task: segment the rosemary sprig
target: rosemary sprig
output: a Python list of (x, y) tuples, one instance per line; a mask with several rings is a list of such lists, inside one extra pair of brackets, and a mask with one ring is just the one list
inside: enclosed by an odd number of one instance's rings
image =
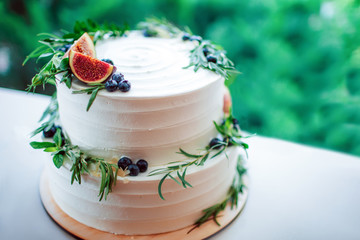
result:
[[(221, 46), (213, 44), (211, 41), (206, 40), (202, 40), (191, 52), (190, 57), (190, 64), (184, 68), (188, 68), (194, 66), (195, 73), (200, 67), (206, 69), (213, 71), (223, 76), (227, 81), (231, 75), (239, 73), (235, 68), (234, 64), (231, 60), (227, 58), (226, 53)], [(209, 61), (206, 56), (208, 56), (211, 55), (216, 59), (216, 63)]]
[(28, 92), (35, 91), (36, 87), (42, 85), (44, 89), (47, 84), (55, 85), (56, 81), (55, 76), (62, 73), (60, 82), (65, 82), (70, 89), (71, 83), (71, 71), (69, 66), (69, 62), (68, 58), (62, 58), (64, 53), (55, 50), (51, 48), (49, 49), (53, 52), (40, 55), (39, 58), (42, 58), (43, 55), (52, 56), (51, 60), (43, 66), (37, 74), (32, 78), (31, 83), (26, 89)]
[(92, 86), (91, 87), (80, 90), (74, 91), (71, 93), (76, 94), (85, 93), (90, 95), (91, 94), (86, 110), (86, 111), (90, 111), (89, 110), (93, 103), (99, 91), (100, 90), (105, 88), (105, 84), (101, 83), (97, 83), (93, 84), (89, 83), (88, 85)]
[[(58, 120), (59, 118), (58, 107), (57, 96), (56, 92), (52, 95), (50, 103), (46, 109), (45, 110), (39, 121), (40, 122), (44, 121), (39, 128), (35, 129), (31, 134), (31, 138), (32, 137), (38, 134), (44, 130), (47, 131), (52, 127), (53, 127)], [(43, 120), (48, 119), (45, 121)]]
[[(170, 178), (176, 182), (176, 183), (185, 188), (193, 186), (185, 179), (188, 168), (189, 167), (194, 165), (199, 166), (204, 164), (209, 157), (210, 153), (218, 146), (223, 146), (226, 144), (224, 143), (210, 147), (206, 147), (206, 150), (201, 154), (197, 155), (189, 153), (180, 148), (178, 153), (183, 155), (189, 158), (193, 159), (189, 161), (173, 162), (169, 165), (163, 168), (156, 169), (150, 172), (148, 176), (160, 175), (164, 174), (164, 175), (159, 182), (158, 187), (158, 193), (161, 199), (165, 200), (162, 193), (162, 185), (166, 178)], [(223, 148), (216, 153), (223, 152), (225, 148)], [(214, 154), (210, 159), (216, 157), (218, 154)], [(179, 179), (177, 181), (176, 177)]]
[(193, 186), (185, 180), (187, 168), (194, 165), (196, 166), (200, 166), (204, 164), (208, 159), (213, 159), (221, 154), (226, 151), (227, 147), (234, 146), (241, 146), (245, 151), (249, 146), (240, 139), (244, 137), (240, 134), (240, 129), (238, 125), (236, 120), (230, 112), (230, 115), (226, 117), (220, 125), (214, 122), (216, 128), (223, 138), (223, 140), (218, 142), (217, 144), (210, 147), (210, 145), (206, 146), (202, 154), (192, 154), (187, 152), (180, 148), (178, 153), (190, 159), (185, 161), (180, 161), (169, 163), (169, 165), (163, 168), (156, 169), (150, 172), (149, 176), (159, 175), (163, 175), (158, 185), (158, 193), (161, 199), (165, 200), (162, 193), (162, 186), (165, 180), (169, 178), (175, 181), (176, 183), (185, 188)]
[(237, 207), (239, 194), (244, 192), (243, 191), (245, 187), (246, 189), (246, 186), (243, 181), (243, 177), (246, 172), (246, 170), (243, 165), (243, 161), (241, 157), (242, 156), (239, 156), (237, 161), (236, 174), (234, 178), (233, 182), (227, 194), (227, 195), (223, 201), (208, 208), (202, 211), (204, 212), (203, 216), (198, 219), (195, 223), (194, 227), (187, 232), (189, 233), (196, 228), (199, 227), (206, 222), (210, 220), (212, 220), (219, 226), (221, 225), (220, 224), (217, 219), (218, 216), (219, 218), (219, 213), (223, 211), (226, 207), (229, 202), (232, 210), (235, 207)]

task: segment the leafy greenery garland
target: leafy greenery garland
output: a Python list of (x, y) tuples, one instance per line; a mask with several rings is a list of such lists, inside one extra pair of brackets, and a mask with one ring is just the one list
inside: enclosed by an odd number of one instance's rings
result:
[[(68, 138), (64, 136), (60, 128), (57, 128), (56, 132), (53, 138), (53, 142), (38, 142), (34, 141), (29, 144), (35, 149), (44, 149), (45, 152), (50, 152), (52, 153), (54, 165), (59, 168), (63, 165), (65, 156), (72, 162), (70, 170), (72, 172), (71, 183), (72, 185), (76, 181), (81, 185), (81, 177), (85, 172), (89, 174), (89, 164), (97, 164), (101, 175), (101, 182), (99, 192), (99, 202), (104, 198), (107, 199), (108, 194), (112, 191), (112, 187), (116, 185), (116, 181), (119, 169), (117, 165), (107, 162), (103, 159), (90, 157), (80, 150), (78, 146), (73, 146)], [(49, 105), (40, 120), (45, 122), (31, 134), (33, 137), (44, 130), (46, 131), (53, 127), (58, 120), (58, 106), (56, 98), (56, 94), (54, 94)]]

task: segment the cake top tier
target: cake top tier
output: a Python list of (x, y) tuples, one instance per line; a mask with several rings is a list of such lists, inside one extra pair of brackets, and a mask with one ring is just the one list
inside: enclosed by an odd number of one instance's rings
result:
[[(184, 94), (195, 91), (220, 79), (222, 76), (213, 72), (201, 68), (195, 72), (194, 67), (184, 68), (190, 64), (190, 52), (199, 43), (188, 41), (182, 41), (181, 36), (173, 38), (144, 37), (140, 31), (131, 31), (126, 36), (99, 41), (96, 45), (97, 59), (111, 59), (119, 72), (125, 76), (125, 79), (130, 81), (132, 85), (132, 90), (126, 93), (101, 91), (98, 95), (107, 95), (110, 97), (123, 98), (162, 97)], [(73, 81), (73, 88), (79, 90), (88, 86), (78, 81)]]

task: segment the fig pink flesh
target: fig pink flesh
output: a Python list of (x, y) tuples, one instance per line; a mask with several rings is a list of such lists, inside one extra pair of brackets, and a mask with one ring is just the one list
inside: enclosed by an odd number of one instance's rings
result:
[(69, 60), (70, 67), (74, 75), (81, 81), (88, 83), (96, 83), (105, 81), (112, 73), (113, 69), (113, 65), (104, 62), (86, 55), (71, 50), (69, 56)]

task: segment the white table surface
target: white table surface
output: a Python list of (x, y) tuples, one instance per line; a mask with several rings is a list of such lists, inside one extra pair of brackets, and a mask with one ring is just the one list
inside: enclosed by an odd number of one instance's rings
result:
[[(247, 140), (250, 146), (249, 152), (248, 171), (250, 178), (248, 201), (242, 213), (233, 223), (210, 239), (214, 240), (227, 239), (332, 239), (360, 239), (360, 158), (340, 153), (311, 147), (275, 139), (257, 136)], [(42, 206), (39, 193), (39, 180), (45, 159), (42, 151), (34, 150), (29, 146), (29, 133), (38, 126), (37, 122), (49, 101), (50, 97), (0, 88), (0, 222), (0, 239), (4, 240), (11, 239), (75, 239), (52, 221)]]

